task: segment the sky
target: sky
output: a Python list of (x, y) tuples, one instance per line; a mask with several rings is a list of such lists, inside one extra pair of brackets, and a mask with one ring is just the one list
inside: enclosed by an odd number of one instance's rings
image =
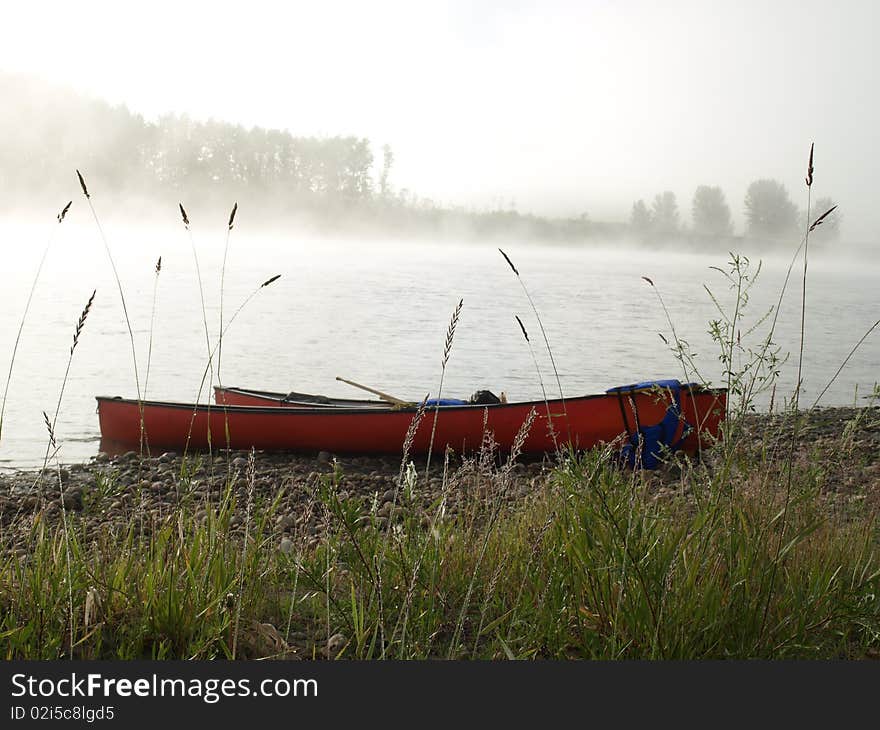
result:
[(193, 2), (1, 1), (0, 70), (31, 74), (128, 107), (152, 119), (165, 111), (288, 130), (298, 135), (352, 134), (370, 138), (377, 153), (386, 142), (395, 150), (392, 184), (443, 204), (482, 208), (500, 206), (547, 215), (588, 215), (597, 220), (626, 220), (633, 201), (673, 189), (686, 218), (696, 185), (721, 185), (738, 223), (748, 182), (765, 176), (783, 181), (800, 207), (805, 205), (804, 175), (810, 143), (816, 142), (814, 196), (832, 196), (840, 205), (847, 237), (876, 242), (880, 228), (875, 176), (880, 110), (880, 56), (874, 35), (880, 24), (880, 2), (697, 1), (450, 1)]

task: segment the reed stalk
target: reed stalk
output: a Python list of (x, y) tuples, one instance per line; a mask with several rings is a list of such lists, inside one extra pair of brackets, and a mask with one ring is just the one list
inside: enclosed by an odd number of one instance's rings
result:
[(456, 327), (459, 319), (463, 304), (463, 299), (460, 299), (453, 312), (447, 330), (443, 355), (441, 362), (441, 374), (437, 398), (437, 403), (434, 409), (434, 415), (432, 424), (432, 428), (426, 460), (425, 475), (425, 479), (427, 480), (429, 472), (434, 440), (439, 413), (446, 368), (451, 352)]
[(221, 271), (220, 296), (219, 329), (219, 345), (217, 359), (217, 380), (219, 385), (222, 385), (221, 374), (222, 350), (224, 300), (226, 263), (230, 237), (238, 207), (236, 202), (233, 207), (228, 220)]
[(811, 215), (811, 194), (814, 168), (813, 163), (814, 145), (811, 143), (807, 173), (805, 180), (807, 187), (806, 229), (804, 241), (803, 272), (801, 306), (801, 314), (799, 338), (799, 346), (797, 378), (794, 400), (794, 412), (798, 411), (802, 383), (803, 357), (805, 341), (805, 325), (807, 278), (809, 255), (809, 234), (812, 229), (810, 225)]
[[(211, 347), (209, 330), (208, 326), (203, 283), (201, 273), (199, 260), (188, 216), (182, 204), (179, 202), (179, 210), (190, 244), (197, 276), (206, 346), (206, 350), (208, 354), (209, 390), (213, 382), (213, 352)], [(209, 457), (213, 452), (213, 447), (210, 428), (207, 435), (208, 441), (208, 449)], [(209, 391), (208, 405), (209, 413), (211, 406)], [(199, 402), (197, 396), (196, 405)], [(199, 397), (201, 392), (200, 386)]]
[(567, 417), (567, 413), (563, 391), (558, 371), (546, 331), (536, 306), (518, 270), (509, 257), (501, 248), (498, 249), (515, 275), (527, 299), (539, 325), (551, 363), (558, 388), (560, 398), (562, 402), (563, 411)]
[(154, 267), (154, 278), (152, 299), (150, 325), (148, 345), (147, 360), (146, 370), (144, 384), (144, 399), (147, 399), (148, 386), (150, 371), (155, 319), (159, 276), (161, 272), (162, 264), (162, 259), (160, 255)]
[(789, 450), (785, 464), (786, 484), (779, 534), (776, 542), (775, 553), (770, 569), (769, 586), (761, 620), (758, 642), (763, 638), (770, 604), (776, 587), (776, 578), (781, 554), (787, 531), (793, 484), (793, 465), (795, 452), (798, 443), (801, 420), (799, 405), (802, 381), (803, 358), (805, 339), (805, 319), (808, 261), (809, 243), (809, 235), (813, 228), (810, 224), (811, 191), (814, 171), (814, 144), (811, 144), (805, 181), (807, 188), (807, 207), (803, 251), (803, 270), (797, 377), (792, 409), (793, 422)]
[(49, 460), (51, 447), (56, 446), (55, 431), (60, 410), (73, 359), (74, 352), (78, 343), (96, 294), (96, 290), (93, 291), (80, 315), (76, 325), (71, 346), (70, 346), (68, 358), (53, 416), (50, 424), (44, 411), (44, 418), (46, 418), (49, 429), (50, 440), (46, 450), (42, 468), (45, 470)]
[[(203, 283), (201, 273), (199, 260), (192, 233), (189, 219), (182, 203), (179, 203), (179, 208), (184, 226), (187, 233), (196, 271), (200, 298), (201, 311), (202, 315), (206, 346), (206, 350), (210, 355), (212, 352), (208, 326)], [(209, 359), (209, 363), (211, 376), (211, 382), (213, 382), (213, 366), (212, 359)]]
[(65, 566), (67, 577), (68, 619), (69, 631), (69, 659), (73, 660), (75, 625), (75, 618), (73, 606), (73, 586), (70, 547), (70, 535), (68, 530), (64, 483), (61, 473), (61, 467), (57, 460), (58, 447), (56, 435), (56, 426), (74, 354), (96, 294), (94, 289), (81, 313), (76, 325), (60, 390), (53, 417), (50, 421), (47, 413), (43, 411), (44, 421), (46, 425), (49, 439), (40, 475), (40, 497), (42, 502), (42, 478), (50, 458), (50, 450), (56, 461), (56, 473), (59, 487), (60, 503), (62, 518), (62, 534), (65, 552)]
[(73, 202), (69, 201), (56, 217), (57, 223), (53, 228), (41, 257), (33, 280), (19, 325), (14, 343), (6, 380), (2, 401), (0, 405), (0, 441), (2, 441), (2, 434), (4, 417), (9, 389), (12, 378), (15, 361), (21, 337), (36, 287), (46, 258), (55, 238), (59, 226), (64, 220)]
[[(676, 358), (681, 362), (684, 383), (691, 382), (692, 378), (688, 373), (687, 365), (691, 367), (695, 378), (701, 382), (706, 382), (701, 376), (694, 360), (688, 348), (688, 343), (680, 339), (669, 311), (658, 287), (652, 279), (647, 276), (640, 276), (653, 290), (657, 298), (670, 329), (675, 345)], [(669, 343), (661, 333), (660, 337), (666, 345)]]
[(232, 644), (232, 660), (236, 659), (245, 579), (246, 575), (247, 555), (250, 537), (251, 518), (256, 478), (255, 452), (252, 447), (248, 456), (247, 475), (247, 496), (244, 535), (237, 585), (233, 639)]
[[(279, 279), (282, 275), (278, 274), (269, 278), (253, 290), (242, 302), (234, 312), (224, 328), (223, 332), (227, 332), (241, 312), (260, 291), (269, 286)], [(217, 344), (209, 350), (208, 359), (202, 374), (198, 391), (196, 397), (195, 404), (198, 405), (207, 378), (212, 365), (213, 359), (219, 345), (219, 339)], [(184, 455), (188, 449), (190, 438), (197, 411), (194, 408), (187, 440), (184, 449)]]
[(552, 415), (542, 376), (540, 370), (528, 333), (522, 321), (518, 315), (514, 315), (526, 342), (534, 365), (541, 389), (547, 415), (548, 425), (548, 431), (554, 444), (554, 451), (559, 454), (560, 450)]
[(73, 588), (72, 565), (70, 546), (70, 533), (68, 525), (68, 518), (65, 500), (65, 492), (60, 463), (56, 462), (56, 472), (59, 488), (61, 513), (62, 517), (62, 531), (65, 550), (65, 566), (67, 577), (68, 616), (69, 632), (69, 660), (74, 660), (75, 634), (75, 617), (73, 599)]
[(867, 330), (853, 347), (848, 354), (829, 381), (818, 395), (810, 408), (810, 412), (815, 409), (821, 399), (835, 381), (856, 352), (868, 337), (880, 324), (880, 319), (877, 319)]
[[(121, 280), (106, 236), (95, 209), (89, 192), (84, 179), (80, 171), (76, 170), (77, 177), (97, 228), (110, 264), (118, 290), (129, 337), (132, 355), (132, 361), (136, 385), (137, 399), (142, 402), (142, 395), (137, 363), (136, 347)], [(141, 405), (141, 424), (143, 427), (143, 409)]]

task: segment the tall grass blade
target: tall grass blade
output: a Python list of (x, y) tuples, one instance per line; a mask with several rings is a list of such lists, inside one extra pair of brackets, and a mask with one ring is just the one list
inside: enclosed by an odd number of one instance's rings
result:
[(237, 201), (233, 207), (228, 220), (221, 271), (220, 294), (219, 331), (219, 345), (217, 357), (217, 376), (218, 384), (222, 386), (221, 374), (222, 352), (223, 319), (224, 305), (225, 281), (225, 276), (227, 257), (230, 237), (238, 207)]
[(562, 402), (563, 411), (567, 418), (567, 413), (563, 391), (558, 371), (546, 331), (536, 306), (518, 270), (509, 257), (503, 250), (499, 248), (500, 252), (517, 278), (535, 316), (540, 328), (551, 363), (558, 388), (559, 396)]
[[(77, 176), (97, 228), (110, 264), (118, 290), (129, 337), (132, 355), (132, 362), (134, 373), (138, 401), (142, 401), (141, 386), (138, 371), (136, 348), (133, 332), (121, 280), (107, 239), (89, 194), (86, 184), (80, 171), (76, 170)], [(141, 412), (141, 421), (143, 421), (143, 416)]]
[[(36, 287), (48, 253), (53, 244), (58, 226), (54, 226), (41, 257), (33, 280), (19, 325), (14, 343), (3, 394), (2, 403), (0, 403), (0, 441), (2, 441), (3, 424), (9, 390), (21, 337)], [(62, 223), (71, 207), (73, 201), (69, 201), (56, 217), (57, 223)]]

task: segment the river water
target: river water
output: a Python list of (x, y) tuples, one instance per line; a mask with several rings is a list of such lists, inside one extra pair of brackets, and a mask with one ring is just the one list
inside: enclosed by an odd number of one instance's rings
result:
[[(41, 465), (49, 442), (43, 412), (57, 419), (54, 430), (62, 462), (77, 462), (97, 454), (99, 434), (94, 395), (136, 396), (138, 388), (151, 399), (205, 402), (218, 375), (224, 384), (282, 391), (295, 390), (347, 397), (367, 397), (335, 379), (338, 375), (412, 401), (437, 392), (449, 319), (459, 299), (464, 300), (445, 374), (443, 394), (465, 398), (477, 389), (504, 391), (510, 400), (533, 399), (557, 394), (556, 382), (540, 329), (522, 288), (494, 245), (335, 240), (293, 232), (251, 233), (240, 224), (230, 236), (223, 292), (223, 318), (226, 323), (262, 282), (279, 273), (281, 278), (259, 291), (240, 310), (223, 337), (222, 358), (199, 391), (209, 357), (193, 244), (199, 260), (210, 344), (214, 348), (219, 330), (221, 278), (225, 229), (194, 230), (193, 240), (171, 219), (133, 228), (130, 223), (104, 222), (106, 236), (121, 282), (133, 331), (138, 378), (118, 288), (98, 228), (80, 211), (80, 218), (54, 227), (0, 222), (0, 249), (5, 273), (0, 301), (0, 389), (5, 383), (15, 338), (39, 260), (55, 231), (19, 343), (0, 441), (0, 470)], [(656, 293), (661, 294), (678, 337), (689, 343), (702, 377), (718, 385), (725, 384), (719, 346), (708, 334), (708, 322), (719, 316), (704, 286), (708, 286), (730, 317), (736, 300), (721, 272), (729, 257), (721, 251), (703, 254), (637, 250), (618, 246), (549, 247), (504, 243), (543, 320), (565, 396), (596, 392), (636, 380), (683, 376), (681, 365), (657, 333), (674, 340)], [(880, 316), (877, 288), (878, 259), (861, 256), (839, 258), (818, 254), (808, 269), (803, 403), (811, 404), (859, 339)], [(864, 403), (880, 376), (880, 331), (873, 332), (821, 400), (825, 406)], [(778, 298), (794, 246), (778, 257), (765, 258), (741, 327), (740, 345), (758, 347), (770, 323), (747, 332)], [(799, 339), (802, 262), (797, 262), (780, 311), (775, 338), (792, 359), (781, 367), (775, 397), (778, 403), (793, 392)], [(63, 395), (61, 390), (77, 320), (93, 289), (98, 291), (74, 352)], [(531, 337), (527, 344), (513, 315), (520, 316)], [(157, 279), (154, 266), (161, 255), (162, 267)], [(757, 401), (766, 408), (769, 392)]]

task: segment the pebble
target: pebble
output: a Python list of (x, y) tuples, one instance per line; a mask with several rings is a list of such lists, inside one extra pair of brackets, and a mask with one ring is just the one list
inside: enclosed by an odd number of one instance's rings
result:
[(79, 511), (83, 509), (83, 495), (81, 489), (77, 488), (65, 492), (63, 496), (63, 503), (66, 510)]
[(287, 530), (293, 527), (296, 523), (296, 517), (290, 513), (285, 515), (279, 515), (276, 519), (276, 526), (281, 530)]
[(335, 657), (340, 652), (347, 642), (347, 639), (345, 635), (341, 633), (335, 633), (327, 640), (327, 651), (331, 657)]

